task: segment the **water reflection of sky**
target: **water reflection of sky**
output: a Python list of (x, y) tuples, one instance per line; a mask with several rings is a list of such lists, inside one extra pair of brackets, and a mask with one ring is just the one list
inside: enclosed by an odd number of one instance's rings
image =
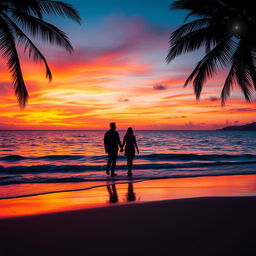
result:
[[(0, 142), (0, 157), (12, 155), (19, 156), (15, 159), (1, 159), (0, 164), (4, 166), (46, 164), (62, 165), (65, 164), (71, 164), (102, 165), (105, 161), (105, 155), (103, 145), (103, 141), (104, 131), (1, 131)], [(256, 145), (256, 137), (254, 132), (227, 132), (205, 131), (136, 131), (137, 140), (140, 150), (140, 156), (135, 160), (139, 163), (149, 163), (153, 162), (166, 163), (165, 159), (143, 159), (143, 156), (154, 154), (198, 154), (202, 155), (209, 154), (229, 154), (233, 155), (240, 154), (254, 154)], [(125, 163), (125, 157), (120, 153), (119, 160), (120, 163)], [(120, 131), (121, 141), (125, 131)], [(173, 159), (172, 162), (179, 161), (178, 159)], [(25, 157), (25, 159), (19, 157)]]

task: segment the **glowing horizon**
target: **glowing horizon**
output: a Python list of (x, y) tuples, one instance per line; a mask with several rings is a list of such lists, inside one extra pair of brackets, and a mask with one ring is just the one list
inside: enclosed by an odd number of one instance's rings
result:
[[(200, 102), (195, 100), (192, 84), (183, 89), (183, 84), (200, 57), (200, 52), (182, 56), (168, 65), (165, 61), (168, 49), (168, 41), (170, 33), (181, 24), (185, 14), (167, 10), (170, 1), (165, 0), (160, 3), (154, 0), (140, 2), (135, 5), (132, 1), (123, 1), (122, 4), (115, 0), (110, 1), (107, 6), (100, 0), (81, 3), (77, 0), (67, 1), (72, 4), (80, 11), (84, 21), (81, 26), (66, 20), (55, 18), (51, 21), (62, 28), (69, 35), (74, 47), (74, 52), (71, 56), (61, 49), (44, 45), (39, 45), (48, 61), (53, 74), (53, 82), (49, 83), (45, 78), (43, 66), (34, 63), (21, 54), (23, 72), (30, 96), (28, 106), (23, 110), (19, 109), (10, 81), (10, 77), (2, 59), (0, 64), (2, 95), (0, 105), (0, 129), (46, 129), (67, 130), (106, 129), (110, 121), (115, 121), (120, 129), (126, 129), (129, 125), (136, 129), (151, 130), (204, 130), (221, 128), (227, 125), (245, 124), (255, 121), (256, 108), (255, 97), (252, 104), (245, 102), (241, 92), (236, 88), (233, 92), (225, 107), (221, 107), (220, 96), (225, 71), (220, 72), (204, 86)], [(103, 6), (98, 7), (101, 1)]]

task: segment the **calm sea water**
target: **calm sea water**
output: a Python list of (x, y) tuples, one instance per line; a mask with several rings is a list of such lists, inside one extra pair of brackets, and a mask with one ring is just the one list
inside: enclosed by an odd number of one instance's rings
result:
[[(72, 184), (72, 188), (93, 181), (105, 181), (109, 179), (105, 174), (106, 155), (104, 151), (103, 142), (104, 131), (0, 131), (0, 199), (10, 196), (18, 196), (28, 193), (28, 188), (33, 186), (33, 193), (41, 193), (40, 184), (49, 184), (48, 188), (52, 190), (57, 186), (64, 190), (67, 184)], [(256, 132), (233, 131), (136, 131), (137, 142), (141, 153), (134, 158), (134, 179), (144, 179), (178, 177), (207, 176), (241, 174), (249, 174), (256, 173)], [(118, 159), (116, 180), (122, 180), (127, 179), (126, 174), (127, 170), (125, 157), (120, 153)], [(120, 131), (120, 136), (122, 139), (125, 131)]]

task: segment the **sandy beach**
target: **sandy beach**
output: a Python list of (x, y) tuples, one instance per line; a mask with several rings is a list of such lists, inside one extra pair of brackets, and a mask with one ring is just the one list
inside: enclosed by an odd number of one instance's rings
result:
[(256, 255), (256, 237), (255, 233), (256, 225), (255, 215), (256, 211), (256, 197), (213, 197), (211, 198), (204, 198), (182, 199), (154, 202), (133, 204), (65, 212), (6, 219), (0, 220), (0, 237), (1, 255), (5, 256), (14, 255), (114, 255), (230, 255)]
[(43, 255), (149, 255), (231, 255), (255, 255), (256, 251), (256, 217), (255, 175), (233, 175), (225, 176), (151, 180), (132, 183), (125, 181), (108, 182), (104, 185), (87, 190), (71, 191), (0, 200), (0, 240), (1, 256), (24, 255)]

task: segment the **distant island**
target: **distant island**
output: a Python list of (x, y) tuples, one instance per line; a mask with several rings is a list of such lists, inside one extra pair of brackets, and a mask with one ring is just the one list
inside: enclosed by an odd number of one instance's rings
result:
[(253, 123), (237, 126), (228, 126), (221, 129), (217, 129), (217, 130), (221, 131), (219, 130), (232, 131), (256, 131), (256, 122), (253, 122)]

